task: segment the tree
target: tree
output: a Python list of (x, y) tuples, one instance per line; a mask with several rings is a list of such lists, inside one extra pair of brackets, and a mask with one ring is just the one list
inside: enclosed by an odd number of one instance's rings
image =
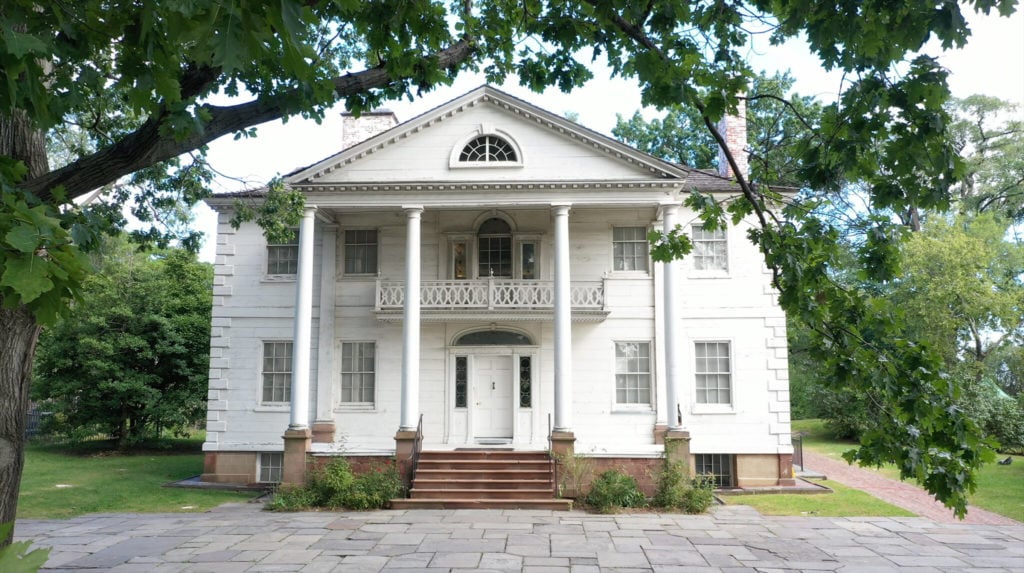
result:
[[(338, 100), (357, 113), (388, 99), (432, 89), (466, 68), (480, 68), (492, 82), (513, 73), (533, 89), (555, 84), (566, 91), (590, 78), (586, 57), (604, 56), (614, 73), (637, 79), (645, 104), (666, 108), (678, 104), (696, 108), (716, 142), (723, 141), (714, 124), (748, 87), (753, 75), (743, 56), (749, 34), (768, 31), (777, 42), (803, 35), (826, 67), (843, 69), (853, 81), (802, 144), (802, 177), (820, 189), (838, 189), (845, 180), (865, 180), (877, 205), (894, 209), (943, 206), (962, 170), (945, 132), (946, 75), (933, 58), (918, 55), (905, 67), (898, 66), (933, 36), (946, 47), (963, 44), (970, 35), (959, 4), (926, 2), (851, 4), (757, 0), (753, 3), (603, 0), (504, 2), (358, 2), (350, 0), (213, 1), (7, 0), (0, 9), (0, 242), (0, 439), (9, 453), (0, 458), (0, 523), (13, 520), (23, 456), (21, 440), (34, 346), (41, 323), (50, 322), (80, 290), (87, 266), (82, 253), (120, 224), (110, 203), (161, 204), (194, 201), (197, 195), (155, 184), (115, 193), (105, 205), (76, 206), (70, 201), (154, 165), (174, 176), (178, 168), (163, 163), (193, 152), (200, 161), (205, 144), (226, 134), (249, 136), (260, 122), (297, 115), (319, 117)], [(871, 459), (899, 458), (941, 498), (962, 510), (978, 452), (971, 428), (942, 413), (945, 398), (933, 396), (934, 379), (903, 375), (925, 369), (916, 354), (890, 354), (896, 410)], [(864, 311), (854, 295), (837, 293), (829, 311), (814, 301), (832, 287), (806, 260), (830, 240), (827, 228), (781, 226), (769, 207), (774, 194), (739, 178), (740, 200), (728, 205), (737, 216), (753, 215), (764, 229), (754, 236), (774, 271), (784, 306), (810, 320)], [(52, 170), (45, 155), (44, 130), (74, 124), (93, 144), (69, 164)], [(872, 272), (885, 272), (890, 231), (879, 223), (872, 246)], [(963, 7), (1011, 14), (1014, 0), (973, 0)], [(302, 199), (276, 199), (272, 190), (266, 201), (293, 218)], [(244, 102), (217, 106), (208, 101), (215, 93), (240, 97)], [(910, 439), (903, 427), (920, 419), (926, 431)], [(907, 457), (910, 446), (939, 453)], [(853, 341), (838, 340), (840, 348), (862, 348)], [(712, 216), (720, 208), (703, 201)]]
[(105, 248), (96, 265), (98, 272), (84, 280), (81, 300), (41, 336), (36, 359), (36, 381), (31, 392), (34, 400), (46, 400), (59, 419), (59, 432), (75, 436), (114, 435), (123, 450), (163, 429), (182, 430), (203, 419), (205, 411), (211, 307), (212, 266), (197, 261), (194, 255), (179, 249), (144, 254), (122, 239)]

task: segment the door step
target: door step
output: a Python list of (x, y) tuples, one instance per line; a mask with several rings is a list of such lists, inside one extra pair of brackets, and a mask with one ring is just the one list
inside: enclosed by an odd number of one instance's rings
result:
[(555, 494), (551, 459), (546, 451), (528, 452), (501, 449), (470, 448), (465, 450), (421, 452), (417, 470), (407, 499), (392, 500), (391, 507), (395, 509), (467, 509), (531, 509), (570, 510), (572, 504), (571, 500), (556, 499)]

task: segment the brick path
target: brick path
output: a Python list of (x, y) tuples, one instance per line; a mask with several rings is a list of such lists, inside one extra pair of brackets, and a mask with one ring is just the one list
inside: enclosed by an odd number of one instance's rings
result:
[(272, 513), (261, 511), (260, 504), (228, 504), (204, 514), (93, 514), (65, 520), (21, 520), (16, 524), (15, 536), (53, 549), (44, 571), (136, 573), (210, 572), (221, 573), (277, 571), (377, 573), (461, 573), (470, 571), (516, 573), (783, 573), (810, 572), (879, 573), (912, 571), (918, 573), (991, 573), (1024, 572), (1024, 525), (1005, 526), (946, 524), (919, 517), (887, 518), (764, 517), (748, 506), (720, 506), (705, 515), (651, 514), (609, 515), (533, 510), (417, 510), (413, 511)]
[(828, 478), (865, 492), (884, 501), (940, 523), (957, 523), (995, 525), (1021, 525), (1013, 519), (973, 506), (969, 506), (967, 516), (962, 522), (955, 517), (951, 511), (923, 490), (915, 485), (887, 478), (873, 471), (860, 468), (839, 460), (805, 450), (803, 454), (806, 468), (825, 474)]

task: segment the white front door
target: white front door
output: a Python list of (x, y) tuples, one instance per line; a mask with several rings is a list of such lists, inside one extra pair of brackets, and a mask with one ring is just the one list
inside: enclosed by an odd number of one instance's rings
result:
[(479, 355), (474, 357), (473, 388), (472, 396), (474, 409), (472, 414), (475, 439), (511, 439), (513, 435), (513, 412), (512, 403), (513, 389), (512, 356), (495, 356)]

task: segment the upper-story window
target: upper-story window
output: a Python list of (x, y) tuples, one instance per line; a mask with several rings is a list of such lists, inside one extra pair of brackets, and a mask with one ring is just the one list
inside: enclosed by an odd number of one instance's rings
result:
[(267, 248), (267, 275), (296, 275), (298, 266), (298, 231), (294, 230), (285, 242), (277, 243), (268, 243)]
[(344, 236), (345, 274), (375, 274), (378, 269), (378, 238), (376, 230), (346, 230)]
[(519, 161), (515, 148), (506, 140), (495, 135), (483, 135), (473, 139), (463, 147), (459, 155), (459, 162), (490, 163), (498, 162), (515, 163)]
[(613, 271), (649, 271), (649, 262), (647, 232), (645, 227), (614, 227), (612, 240), (613, 252)]
[(477, 236), (478, 250), (478, 276), (484, 278), (492, 276), (509, 278), (513, 276), (512, 230), (508, 222), (500, 218), (495, 217), (485, 221), (480, 225)]
[(703, 226), (694, 225), (692, 229), (694, 270), (711, 270), (728, 271), (727, 253), (727, 239), (725, 231), (720, 229), (715, 231), (705, 230)]

